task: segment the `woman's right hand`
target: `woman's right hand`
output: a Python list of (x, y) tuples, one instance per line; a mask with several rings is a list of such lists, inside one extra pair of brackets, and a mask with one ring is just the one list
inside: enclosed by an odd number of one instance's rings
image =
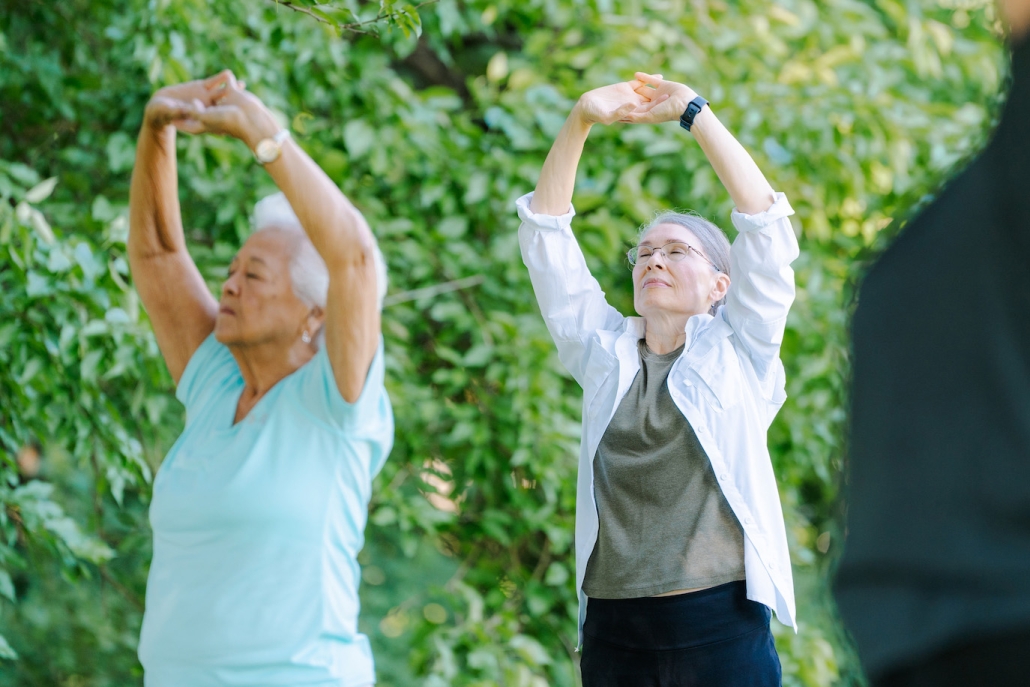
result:
[(216, 100), (222, 96), (224, 88), (234, 77), (228, 69), (210, 77), (165, 87), (156, 91), (147, 104), (144, 115), (144, 126), (156, 131), (160, 131), (169, 125), (174, 125), (177, 130), (189, 133), (201, 133), (205, 128), (193, 117), (197, 112), (214, 105)]
[(583, 94), (573, 109), (573, 114), (577, 115), (583, 123), (590, 125), (596, 123), (608, 125), (621, 120), (638, 110), (644, 108), (650, 101), (647, 92), (655, 89), (644, 89), (644, 82), (635, 79), (594, 89)]

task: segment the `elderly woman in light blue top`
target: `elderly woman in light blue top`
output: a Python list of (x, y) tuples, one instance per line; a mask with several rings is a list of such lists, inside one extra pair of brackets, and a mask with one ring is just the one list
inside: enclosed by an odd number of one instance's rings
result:
[[(132, 274), (187, 415), (186, 426), (156, 475), (150, 517), (155, 539), (139, 651), (147, 687), (281, 686), (360, 687), (375, 682), (369, 642), (357, 629), (359, 569), (356, 557), (361, 548), (372, 481), (392, 446), (393, 418), (385, 387), (380, 312), (387, 277), (374, 238), (361, 214), (280, 126), (267, 108), (227, 71), (210, 78), (159, 90), (146, 107), (131, 188), (129, 252)], [(255, 230), (233, 259), (216, 302), (186, 250), (178, 200), (175, 132), (225, 134), (245, 142), (283, 193), (262, 200), (255, 210)]]
[[(639, 72), (634, 80), (589, 91), (580, 97), (553, 145), (534, 192), (518, 200), (520, 245), (542, 313), (563, 363), (583, 389), (583, 432), (579, 465), (575, 542), (584, 687), (767, 687), (780, 684), (780, 667), (769, 629), (770, 609), (785, 623), (795, 627), (794, 593), (784, 523), (766, 440), (767, 428), (785, 399), (785, 377), (778, 353), (795, 288), (790, 264), (799, 253), (789, 216), (793, 213), (782, 192), (776, 194), (748, 153), (725, 128), (702, 97), (685, 85)], [(697, 216), (665, 212), (645, 228), (629, 255), (637, 317), (626, 317), (611, 307), (591, 274), (571, 228), (575, 173), (592, 125), (665, 122), (678, 120), (692, 134), (736, 205), (731, 219), (739, 232), (732, 246), (718, 228)]]

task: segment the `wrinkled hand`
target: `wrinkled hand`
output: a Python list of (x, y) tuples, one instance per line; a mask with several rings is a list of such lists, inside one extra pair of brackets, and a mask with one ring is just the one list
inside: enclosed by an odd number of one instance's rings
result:
[(260, 140), (275, 135), (281, 128), (272, 114), (259, 98), (245, 89), (243, 82), (237, 82), (231, 72), (223, 85), (216, 94), (211, 105), (199, 104), (193, 118), (202, 128), (202, 132), (229, 136), (239, 139), (253, 149)]
[(159, 129), (172, 124), (179, 131), (194, 134), (209, 133), (232, 136), (243, 141), (252, 148), (262, 139), (274, 135), (280, 128), (273, 116), (259, 99), (245, 89), (245, 84), (237, 81), (232, 71), (226, 70), (209, 78), (166, 87), (156, 92), (147, 106), (144, 120), (147, 125)]
[(207, 78), (161, 88), (152, 96), (146, 107), (144, 115), (144, 125), (158, 131), (169, 125), (174, 125), (178, 130), (190, 133), (202, 133), (202, 127), (192, 117), (199, 108), (211, 106), (220, 94), (226, 83), (233, 74), (227, 70)]
[(644, 90), (644, 82), (636, 80), (609, 85), (586, 92), (579, 99), (574, 110), (585, 123), (590, 124), (597, 123), (607, 125), (619, 121), (626, 121), (626, 117), (649, 104), (654, 89)]
[(678, 120), (688, 105), (698, 94), (686, 85), (671, 81), (665, 81), (661, 75), (651, 75), (637, 71), (635, 81), (642, 85), (634, 90), (640, 96), (649, 100), (647, 104), (625, 115), (620, 121), (628, 123), (658, 123)]

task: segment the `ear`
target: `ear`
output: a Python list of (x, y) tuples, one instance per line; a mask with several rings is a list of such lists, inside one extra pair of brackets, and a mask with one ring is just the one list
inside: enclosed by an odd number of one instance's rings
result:
[(322, 308), (315, 306), (310, 309), (306, 319), (306, 329), (311, 332), (313, 336), (317, 335), (321, 330), (324, 325), (325, 313)]
[(731, 282), (729, 275), (723, 272), (719, 272), (709, 294), (709, 299), (712, 303), (716, 303), (723, 299), (728, 292)]

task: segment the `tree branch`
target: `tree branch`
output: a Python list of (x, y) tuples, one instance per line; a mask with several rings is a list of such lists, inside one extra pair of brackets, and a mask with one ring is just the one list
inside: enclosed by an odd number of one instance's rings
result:
[[(358, 27), (378, 22), (388, 18), (392, 18), (402, 13), (400, 12), (392, 12), (390, 13), (377, 15), (375, 18), (361, 22), (339, 25), (340, 30), (349, 30), (354, 31)], [(439, 0), (425, 0), (412, 8), (416, 11), (425, 6), (436, 2)]]
[(279, 0), (269, 0), (278, 6), (282, 6), (295, 11), (306, 14), (309, 16), (322, 23), (333, 25), (333, 23), (322, 17), (314, 13), (307, 8), (295, 5), (292, 2)]
[(98, 569), (103, 580), (140, 612), (144, 612), (145, 608), (144, 602), (134, 593), (128, 589), (114, 578), (104, 565), (99, 565)]
[[(313, 12), (308, 8), (296, 5), (289, 0), (269, 0), (278, 6), (282, 6), (295, 11), (303, 13), (322, 23), (328, 24), (341, 31), (348, 31), (361, 34), (371, 35), (371, 32), (361, 30), (360, 27), (376, 23), (399, 16), (402, 12), (397, 11), (386, 13), (382, 13), (371, 19), (363, 21), (344, 24), (338, 24), (327, 19)], [(439, 0), (425, 0), (412, 8), (416, 10), (436, 2)]]

